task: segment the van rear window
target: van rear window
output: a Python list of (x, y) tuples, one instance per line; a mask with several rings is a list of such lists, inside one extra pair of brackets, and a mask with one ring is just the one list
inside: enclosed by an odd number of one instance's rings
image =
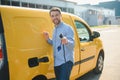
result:
[(1, 69), (3, 61), (3, 57), (2, 50), (1, 45), (2, 47), (1, 36), (3, 33), (3, 26), (1, 16), (0, 17), (0, 69)]
[(1, 35), (3, 32), (3, 28), (1, 16), (0, 17), (0, 61), (2, 57), (2, 53), (1, 44), (2, 44), (1, 39)]
[(1, 69), (3, 61), (3, 57), (1, 45), (2, 44), (1, 41), (1, 33), (0, 36), (0, 69)]
[(1, 34), (0, 37), (0, 61), (2, 57), (2, 53), (1, 44)]
[(2, 20), (0, 15), (0, 33), (1, 33), (5, 32), (3, 30), (3, 25)]

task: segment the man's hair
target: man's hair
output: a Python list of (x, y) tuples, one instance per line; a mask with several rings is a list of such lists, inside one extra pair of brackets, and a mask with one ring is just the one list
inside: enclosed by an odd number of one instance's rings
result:
[(52, 11), (58, 11), (61, 15), (61, 9), (57, 7), (54, 7), (50, 9), (49, 13), (50, 15)]

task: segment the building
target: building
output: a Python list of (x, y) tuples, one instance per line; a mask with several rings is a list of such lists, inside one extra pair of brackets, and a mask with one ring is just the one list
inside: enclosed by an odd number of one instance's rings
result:
[(74, 13), (74, 7), (76, 4), (76, 3), (63, 0), (0, 0), (0, 4), (3, 5), (17, 6), (24, 7), (36, 8), (43, 9), (50, 9), (50, 8), (55, 6), (61, 8), (62, 11), (65, 12)]
[(95, 6), (97, 6), (102, 7), (110, 9), (115, 9), (115, 16), (120, 16), (120, 9), (119, 11), (120, 5), (120, 0), (114, 0), (116, 1), (103, 2), (102, 2)]
[(99, 7), (97, 7), (89, 5), (77, 5), (77, 3), (64, 0), (0, 0), (0, 4), (2, 5), (6, 5), (15, 6), (32, 8), (45, 9), (49, 9), (56, 6), (57, 7), (61, 8), (62, 11), (65, 12), (71, 13), (79, 16), (82, 18), (91, 26), (103, 25), (108, 24), (113, 24), (117, 23), (115, 21), (115, 11), (114, 9), (110, 9)]
[(110, 9), (114, 9), (115, 11), (116, 20), (116, 24), (120, 24), (120, 9), (119, 11), (120, 5), (120, 0), (114, 0), (116, 1), (103, 2), (102, 2), (95, 6), (97, 6), (102, 7)]
[(81, 17), (91, 26), (104, 25), (111, 24), (115, 24), (116, 23), (115, 16), (115, 10), (113, 9), (109, 9), (100, 7), (96, 7), (91, 5), (79, 5), (75, 7), (75, 14)]

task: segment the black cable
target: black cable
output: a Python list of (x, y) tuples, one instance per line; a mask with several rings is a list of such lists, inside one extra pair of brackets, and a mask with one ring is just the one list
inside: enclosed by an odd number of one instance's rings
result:
[(64, 44), (63, 47), (63, 51), (65, 63), (66, 63), (66, 59), (65, 50)]
[[(63, 54), (66, 66), (65, 66), (67, 71), (66, 72), (68, 77), (69, 74), (68, 73), (67, 66), (66, 62), (67, 63), (65, 52), (65, 45), (63, 43)], [(63, 37), (63, 33), (62, 35), (61, 33), (59, 37), (62, 39)], [(70, 78), (68, 78), (68, 79), (69, 79)]]

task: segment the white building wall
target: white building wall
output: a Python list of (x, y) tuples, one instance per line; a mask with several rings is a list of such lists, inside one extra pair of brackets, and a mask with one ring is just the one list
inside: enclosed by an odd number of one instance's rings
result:
[(81, 7), (83, 6), (76, 5), (74, 9), (76, 15), (81, 16), (82, 18), (82, 13), (88, 10), (87, 9), (86, 7)]
[(98, 25), (97, 15), (96, 17), (96, 15), (92, 15), (90, 16), (89, 17), (88, 24), (92, 26), (94, 26)]
[[(92, 7), (94, 6), (90, 7), (92, 6), (81, 6), (77, 5), (75, 8), (75, 14), (79, 16), (85, 20), (89, 25), (93, 26), (100, 25), (109, 24), (110, 20), (111, 22), (111, 24), (115, 24), (115, 20), (116, 22), (115, 17), (115, 10), (113, 9), (114, 10), (104, 8)], [(105, 19), (106, 17), (107, 19), (106, 20), (109, 20), (107, 21), (105, 21)], [(90, 13), (91, 10), (93, 13)]]
[(105, 16), (106, 17), (111, 16), (115, 16), (115, 10), (114, 9), (110, 10), (112, 9), (102, 9), (103, 13)]
[(64, 1), (60, 0), (11, 0), (13, 1), (17, 1), (29, 3), (39, 4), (46, 5), (57, 6), (61, 7), (65, 7), (74, 8), (75, 7), (75, 3), (71, 2)]

